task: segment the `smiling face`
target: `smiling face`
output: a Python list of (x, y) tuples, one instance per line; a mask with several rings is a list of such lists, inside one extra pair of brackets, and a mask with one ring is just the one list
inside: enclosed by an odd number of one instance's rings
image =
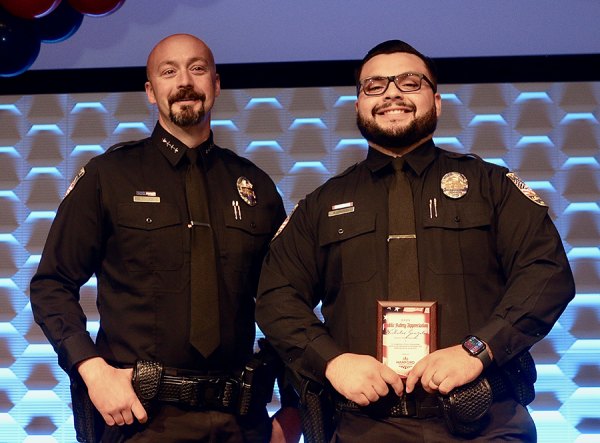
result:
[[(432, 137), (436, 127), (438, 117), (441, 113), (441, 98), (439, 94), (433, 91), (427, 81), (422, 81), (420, 90), (408, 93), (400, 91), (392, 81), (387, 89), (381, 96), (367, 96), (361, 88), (358, 94), (356, 103), (357, 125), (362, 135), (375, 148), (388, 153), (402, 154), (408, 152), (424, 141)], [(363, 66), (360, 73), (360, 81), (370, 77), (384, 77), (407, 73), (419, 73), (431, 77), (423, 61), (417, 55), (401, 52), (377, 55), (367, 61)]]
[(210, 112), (220, 91), (220, 84), (211, 51), (202, 41), (193, 36), (184, 34), (179, 34), (168, 37), (157, 44), (148, 58), (147, 71), (146, 93), (150, 102), (157, 105), (159, 112), (159, 121), (163, 127), (173, 133), (180, 129), (200, 129), (208, 132), (210, 128)]

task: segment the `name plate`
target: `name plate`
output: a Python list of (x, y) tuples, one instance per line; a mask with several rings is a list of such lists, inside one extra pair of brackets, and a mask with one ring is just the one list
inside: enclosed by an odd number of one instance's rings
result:
[(392, 369), (400, 375), (405, 377), (419, 360), (437, 349), (437, 302), (416, 301), (412, 302), (400, 301), (378, 301), (377, 359)]

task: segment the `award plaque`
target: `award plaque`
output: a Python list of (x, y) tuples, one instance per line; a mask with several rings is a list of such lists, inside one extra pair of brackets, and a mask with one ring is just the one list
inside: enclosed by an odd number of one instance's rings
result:
[(436, 302), (378, 301), (377, 359), (392, 369), (400, 375), (405, 377), (419, 360), (437, 349), (437, 323)]

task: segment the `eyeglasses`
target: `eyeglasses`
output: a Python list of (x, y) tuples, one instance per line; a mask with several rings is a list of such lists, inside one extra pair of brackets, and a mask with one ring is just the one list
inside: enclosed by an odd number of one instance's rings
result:
[(366, 78), (359, 83), (360, 89), (368, 96), (378, 96), (383, 94), (387, 91), (389, 84), (393, 81), (397, 88), (402, 92), (409, 93), (419, 91), (422, 85), (422, 81), (425, 80), (435, 94), (436, 88), (432, 82), (424, 74), (416, 73), (405, 73), (394, 76), (377, 76)]

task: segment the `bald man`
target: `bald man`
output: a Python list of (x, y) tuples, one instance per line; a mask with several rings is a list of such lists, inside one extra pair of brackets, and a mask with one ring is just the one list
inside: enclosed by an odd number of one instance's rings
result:
[[(282, 201), (271, 179), (253, 163), (214, 143), (210, 125), (212, 108), (220, 92), (220, 81), (211, 50), (202, 40), (187, 34), (175, 34), (160, 41), (148, 56), (146, 91), (149, 102), (157, 106), (159, 118), (150, 138), (111, 146), (105, 153), (90, 160), (76, 175), (58, 209), (45, 246), (38, 269), (31, 282), (31, 300), (34, 317), (57, 352), (60, 366), (69, 374), (74, 384), (81, 381), (100, 417), (94, 436), (104, 442), (137, 441), (251, 442), (298, 441), (299, 422), (292, 396), (282, 398), (282, 408), (271, 422), (266, 409), (271, 386), (253, 386), (249, 411), (241, 408), (240, 375), (253, 356), (255, 336), (254, 301), (260, 268), (268, 243), (285, 217)], [(202, 305), (200, 315), (191, 315), (191, 250), (193, 221), (186, 198), (186, 177), (193, 161), (207, 187), (197, 200), (206, 200), (213, 240), (214, 256), (211, 277), (219, 300), (211, 306)], [(94, 274), (97, 280), (97, 302), (101, 322), (95, 343), (86, 330), (86, 317), (79, 302), (80, 289)], [(203, 353), (190, 343), (190, 331), (209, 316), (208, 312), (218, 312), (217, 348)]]

